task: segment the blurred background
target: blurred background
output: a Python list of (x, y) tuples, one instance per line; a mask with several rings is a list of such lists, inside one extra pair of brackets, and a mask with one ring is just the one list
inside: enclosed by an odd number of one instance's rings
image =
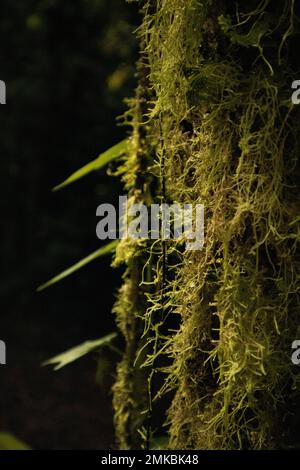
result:
[(134, 32), (139, 22), (137, 4), (116, 0), (1, 0), (0, 33), (0, 78), (7, 84), (7, 104), (0, 107), (1, 211), (3, 220), (1, 234), (1, 295), (0, 338), (7, 344), (7, 366), (0, 366), (0, 431), (12, 433), (35, 449), (106, 449), (114, 447), (110, 386), (113, 380), (115, 357), (108, 357), (100, 379), (96, 380), (97, 354), (92, 354), (58, 372), (39, 367), (42, 362), (88, 339), (97, 339), (115, 330), (113, 316), (110, 312), (120, 280), (120, 273), (110, 268), (111, 257), (99, 259), (64, 281), (39, 294), (35, 290), (41, 284), (98, 248), (100, 244), (96, 237), (96, 209), (99, 204), (116, 200), (123, 191), (117, 180), (106, 175), (105, 170), (89, 176), (60, 192), (52, 193), (51, 188), (127, 135), (128, 129), (116, 125), (116, 118), (127, 108), (123, 98), (132, 96), (135, 85), (135, 63), (138, 53)]

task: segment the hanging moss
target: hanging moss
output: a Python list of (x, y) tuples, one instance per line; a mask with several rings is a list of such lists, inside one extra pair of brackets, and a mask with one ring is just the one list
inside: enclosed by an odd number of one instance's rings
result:
[(299, 222), (298, 153), (300, 122), (299, 113), (290, 98), (290, 89), (298, 64), (291, 59), (291, 42), (299, 29), (294, 1), (278, 2), (271, 0), (239, 2), (234, 7), (217, 0), (159, 0), (143, 2), (143, 23), (139, 30), (142, 52), (139, 68), (140, 84), (125, 120), (133, 129), (130, 152), (120, 170), (131, 202), (161, 201), (205, 204), (205, 245), (202, 251), (188, 252), (176, 241), (121, 241), (115, 263), (126, 262), (127, 269), (115, 311), (127, 344), (114, 389), (117, 435), (122, 448), (147, 445), (155, 432), (153, 424), (154, 405), (168, 392), (172, 401), (166, 412), (171, 449), (263, 449), (299, 445), (288, 431), (292, 424), (288, 417), (296, 412), (299, 401), (299, 372), (290, 361), (291, 345), (299, 332)]

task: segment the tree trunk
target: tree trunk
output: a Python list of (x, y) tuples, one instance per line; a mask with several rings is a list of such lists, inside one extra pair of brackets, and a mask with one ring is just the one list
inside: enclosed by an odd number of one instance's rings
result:
[[(292, 83), (299, 65), (299, 54), (295, 52), (295, 38), (300, 37), (295, 1), (256, 0), (229, 2), (214, 0), (159, 0), (143, 2), (143, 23), (139, 30), (142, 52), (139, 67), (140, 84), (126, 120), (132, 127), (131, 150), (121, 170), (131, 201), (205, 204), (205, 244), (201, 251), (187, 251), (175, 240), (122, 241), (118, 247), (117, 262), (127, 262), (127, 273), (118, 306), (126, 296), (126, 308), (116, 309), (127, 344), (115, 387), (115, 403), (118, 437), (122, 448), (155, 446), (155, 437), (161, 437), (163, 410), (168, 425), (169, 447), (176, 449), (262, 449), (300, 446), (294, 433), (299, 423), (295, 417), (299, 408), (299, 369), (291, 362), (292, 342), (300, 338), (299, 315), (299, 166), (298, 155), (300, 118), (297, 106), (292, 104)], [(135, 393), (137, 382), (145, 384)], [(134, 366), (141, 347), (143, 352)], [(161, 397), (168, 393), (169, 401)]]

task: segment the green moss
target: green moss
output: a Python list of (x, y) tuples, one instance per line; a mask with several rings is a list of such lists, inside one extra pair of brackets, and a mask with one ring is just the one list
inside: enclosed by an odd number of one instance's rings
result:
[[(206, 220), (205, 248), (198, 252), (186, 252), (174, 242), (120, 242), (116, 262), (125, 261), (128, 269), (116, 309), (119, 324), (127, 341), (125, 356), (119, 368), (115, 394), (117, 428), (120, 441), (125, 448), (139, 426), (148, 424), (136, 418), (143, 408), (154, 414), (153, 406), (167, 391), (173, 394), (172, 404), (167, 412), (171, 447), (177, 449), (205, 449), (276, 448), (293, 444), (285, 429), (284, 417), (299, 398), (299, 375), (293, 369), (289, 355), (299, 322), (299, 257), (298, 253), (299, 231), (298, 151), (299, 117), (289, 100), (289, 89), (294, 75), (287, 62), (288, 45), (294, 29), (294, 1), (289, 1), (280, 6), (272, 1), (249, 1), (247, 11), (241, 1), (233, 11), (225, 2), (189, 0), (158, 0), (145, 2), (143, 23), (139, 30), (143, 51), (140, 66), (141, 86), (125, 120), (133, 127), (132, 150), (120, 170), (132, 200), (201, 203), (205, 204)], [(133, 398), (133, 384), (137, 377), (149, 388), (140, 397)], [(163, 378), (162, 386), (157, 386), (156, 376)], [(128, 429), (129, 420), (140, 423)], [(133, 266), (140, 266), (132, 278)]]

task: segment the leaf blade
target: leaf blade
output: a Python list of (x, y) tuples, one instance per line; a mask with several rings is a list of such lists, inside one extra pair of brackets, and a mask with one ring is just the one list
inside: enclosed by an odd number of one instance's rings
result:
[(99, 155), (96, 159), (90, 162), (79, 169), (73, 173), (65, 180), (61, 183), (51, 190), (55, 192), (80, 179), (90, 173), (90, 172), (98, 170), (105, 166), (109, 163), (123, 154), (126, 153), (128, 144), (128, 139), (125, 139), (120, 142)]
[(99, 348), (108, 345), (111, 341), (117, 337), (117, 333), (111, 333), (97, 340), (87, 341), (64, 352), (42, 363), (42, 366), (53, 365), (55, 371), (59, 370), (64, 367), (74, 362), (82, 357)]
[(37, 288), (37, 291), (40, 292), (64, 279), (80, 269), (91, 262), (100, 257), (110, 253), (116, 248), (119, 241), (115, 240), (97, 250), (81, 260), (65, 270), (59, 274)]
[(0, 432), (0, 450), (31, 450), (31, 448), (26, 444), (17, 438), (13, 435), (9, 433), (4, 432)]

